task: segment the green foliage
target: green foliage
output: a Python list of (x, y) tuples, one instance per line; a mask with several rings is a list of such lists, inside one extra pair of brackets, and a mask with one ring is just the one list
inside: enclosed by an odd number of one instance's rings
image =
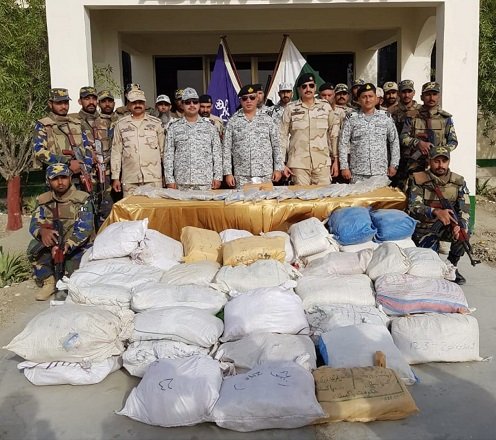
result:
[(24, 281), (30, 277), (31, 271), (30, 264), (24, 255), (4, 253), (3, 249), (0, 245), (0, 287)]
[(113, 67), (109, 64), (105, 66), (94, 65), (93, 68), (94, 83), (97, 90), (110, 90), (115, 97), (122, 95), (122, 89), (117, 81), (113, 77)]
[(496, 85), (494, 73), (496, 65), (496, 1), (492, 0), (480, 0), (480, 28), (479, 51), (479, 104), (482, 111), (485, 116), (492, 115), (496, 115)]
[(0, 0), (0, 28), (2, 32), (0, 48), (0, 102), (0, 173), (6, 180), (18, 175), (29, 166), (32, 154), (31, 147), (31, 139), (34, 122), (45, 112), (49, 86), (48, 43), (45, 16), (45, 0), (26, 0), (22, 2), (15, 0)]
[(489, 178), (484, 181), (481, 181), (478, 177), (476, 180), (476, 193), (477, 195), (488, 196), (492, 195), (492, 194), (494, 190), (489, 184), (490, 178)]
[(35, 210), (38, 204), (37, 197), (38, 196), (29, 196), (31, 197), (24, 198), (23, 201), (23, 211), (25, 215), (31, 215)]

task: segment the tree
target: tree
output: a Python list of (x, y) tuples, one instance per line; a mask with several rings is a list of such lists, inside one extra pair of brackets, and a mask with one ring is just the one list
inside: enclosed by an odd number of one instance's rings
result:
[(31, 140), (34, 121), (45, 112), (49, 85), (48, 40), (47, 36), (44, 0), (0, 0), (0, 27), (2, 31), (0, 52), (0, 173), (7, 183), (8, 230), (16, 230), (22, 226), (21, 209), (20, 174), (31, 166), (32, 155)]
[(493, 0), (480, 0), (480, 28), (479, 51), (479, 102), (480, 108), (485, 116), (492, 116), (496, 115), (496, 85), (494, 73), (496, 65), (496, 2)]

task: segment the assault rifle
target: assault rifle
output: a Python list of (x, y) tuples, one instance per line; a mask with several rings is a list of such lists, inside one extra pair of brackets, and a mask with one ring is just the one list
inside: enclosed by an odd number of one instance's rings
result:
[(93, 190), (93, 185), (90, 173), (87, 168), (87, 166), (84, 162), (84, 158), (82, 154), (80, 149), (77, 147), (70, 150), (63, 150), (63, 154), (71, 156), (80, 163), (80, 167), (81, 173), (79, 178), (81, 182), (82, 187), (87, 193), (92, 194)]
[(104, 159), (103, 148), (102, 143), (100, 139), (95, 139), (94, 144), (96, 159), (97, 176), (100, 185), (100, 192), (104, 193), (106, 185), (106, 167)]
[[(441, 205), (442, 209), (449, 209), (452, 213), (451, 215), (452, 219), (450, 223), (452, 231), (457, 226), (461, 227), (458, 236), (458, 240), (462, 245), (466, 253), (470, 260), (472, 266), (478, 265), (481, 261), (474, 258), (472, 254), (472, 247), (469, 242), (469, 238), (464, 226), (457, 215), (451, 203), (445, 198), (440, 189), (438, 185), (433, 188), (437, 196)], [(444, 225), (439, 219), (432, 225), (431, 230), (436, 234), (440, 234), (440, 233), (444, 226)]]

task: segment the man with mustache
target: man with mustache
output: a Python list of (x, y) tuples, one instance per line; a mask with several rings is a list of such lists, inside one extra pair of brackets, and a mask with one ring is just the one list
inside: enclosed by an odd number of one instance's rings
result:
[(120, 119), (115, 126), (111, 152), (111, 169), (112, 189), (118, 193), (122, 192), (124, 197), (131, 194), (137, 187), (147, 184), (156, 187), (162, 187), (162, 155), (164, 150), (165, 136), (160, 119), (146, 113), (146, 100), (144, 92), (140, 90), (135, 90), (128, 93), (129, 107), (131, 114)]
[(82, 128), (90, 142), (93, 146), (95, 140), (98, 136), (96, 122), (99, 115), (97, 110), (98, 98), (98, 94), (95, 88), (90, 86), (85, 86), (80, 89), (78, 102), (81, 106), (80, 111), (74, 115), (80, 118)]
[(336, 107), (343, 109), (345, 113), (349, 113), (354, 110), (349, 103), (350, 96), (349, 89), (347, 85), (342, 83), (340, 83), (335, 86), (334, 95)]
[(292, 84), (288, 83), (280, 83), (278, 88), (279, 102), (272, 107), (268, 108), (267, 113), (270, 117), (271, 116), (278, 127), (280, 126), (282, 120), (282, 116), (287, 105), (291, 102), (293, 95), (293, 88)]

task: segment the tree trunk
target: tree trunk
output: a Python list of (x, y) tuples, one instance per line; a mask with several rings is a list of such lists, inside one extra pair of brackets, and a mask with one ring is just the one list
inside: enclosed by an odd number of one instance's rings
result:
[(14, 176), (8, 180), (7, 193), (7, 202), (8, 220), (6, 229), (9, 231), (14, 231), (19, 229), (22, 227), (21, 206), (21, 180), (20, 176)]

